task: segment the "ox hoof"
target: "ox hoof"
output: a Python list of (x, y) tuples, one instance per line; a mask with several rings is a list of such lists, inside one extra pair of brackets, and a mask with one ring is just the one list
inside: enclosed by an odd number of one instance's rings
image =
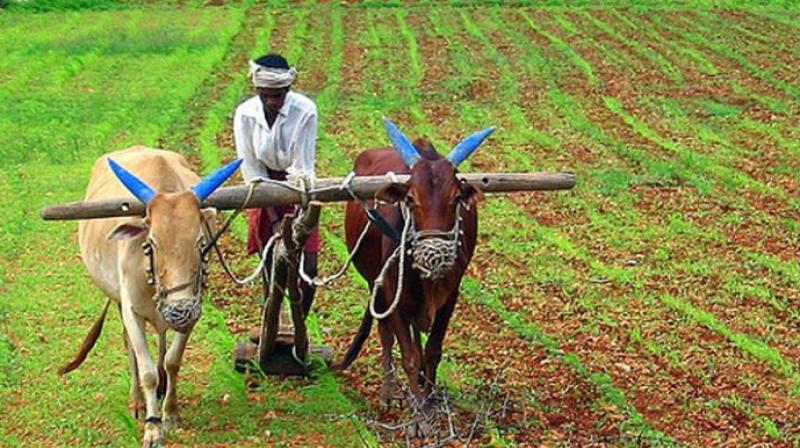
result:
[(143, 448), (161, 447), (165, 446), (165, 441), (163, 429), (163, 425), (160, 423), (150, 422), (146, 422), (144, 428)]
[(425, 433), (422, 429), (420, 423), (415, 421), (408, 426), (407, 433), (408, 437), (413, 439), (418, 438), (420, 439), (425, 438)]

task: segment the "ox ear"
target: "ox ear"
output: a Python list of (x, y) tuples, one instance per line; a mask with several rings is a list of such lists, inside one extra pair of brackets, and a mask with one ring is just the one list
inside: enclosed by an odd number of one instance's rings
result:
[(205, 177), (190, 189), (195, 193), (195, 195), (200, 199), (201, 203), (226, 181), (227, 179), (231, 177), (241, 164), (244, 159), (237, 159), (218, 169)]
[(106, 238), (109, 240), (125, 240), (137, 237), (149, 230), (144, 220), (137, 222), (125, 222), (118, 225), (110, 231)]
[(418, 151), (410, 139), (404, 135), (394, 123), (386, 117), (383, 118), (385, 128), (388, 136), (393, 146), (408, 167), (412, 167), (421, 157)]
[[(206, 238), (212, 238), (215, 231), (215, 222), (217, 214), (217, 209), (213, 207), (202, 208), (200, 212), (202, 219), (207, 225), (201, 225), (202, 231)], [(210, 230), (211, 234), (207, 234)]]
[(217, 209), (213, 207), (209, 207), (201, 209), (201, 212), (203, 219), (211, 225), (213, 224), (215, 219), (216, 219), (217, 213)]
[(461, 188), (461, 199), (467, 206), (467, 208), (470, 208), (479, 202), (483, 200), (484, 196), (483, 192), (480, 188), (464, 183)]
[(395, 203), (401, 201), (407, 194), (410, 187), (408, 184), (402, 183), (392, 183), (383, 187), (375, 193), (375, 198), (386, 203)]
[(487, 138), (494, 132), (495, 127), (491, 127), (473, 134), (460, 142), (454, 147), (448, 155), (447, 158), (453, 165), (457, 167), (473, 153), (483, 142)]

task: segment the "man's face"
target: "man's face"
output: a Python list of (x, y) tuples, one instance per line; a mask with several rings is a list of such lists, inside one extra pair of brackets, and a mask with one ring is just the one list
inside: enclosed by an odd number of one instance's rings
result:
[(267, 88), (261, 87), (257, 88), (257, 92), (265, 108), (271, 112), (278, 112), (284, 103), (286, 95), (289, 91), (289, 87), (279, 88)]

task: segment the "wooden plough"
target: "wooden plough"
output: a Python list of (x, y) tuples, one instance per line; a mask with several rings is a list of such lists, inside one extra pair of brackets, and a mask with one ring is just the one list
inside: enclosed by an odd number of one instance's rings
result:
[[(409, 175), (388, 175), (317, 179), (314, 189), (304, 190), (285, 182), (270, 181), (252, 187), (240, 186), (221, 188), (211, 195), (202, 205), (223, 210), (270, 207), (280, 205), (303, 204), (297, 216), (286, 217), (281, 225), (281, 234), (273, 249), (272, 266), (264, 266), (272, 276), (269, 286), (269, 296), (263, 308), (260, 334), (251, 341), (239, 343), (235, 351), (235, 363), (237, 370), (246, 371), (256, 360), (261, 370), (269, 374), (305, 375), (308, 352), (318, 352), (328, 359), (331, 353), (323, 347), (310, 348), (298, 281), (298, 269), (303, 246), (318, 222), (322, 203), (348, 201), (354, 198), (371, 199), (379, 189), (393, 182), (406, 182)], [(568, 173), (470, 173), (457, 175), (464, 181), (488, 193), (561, 190), (570, 189), (575, 185), (575, 176)], [(41, 213), (44, 220), (57, 220), (95, 219), (128, 216), (144, 216), (145, 205), (133, 198), (120, 198), (106, 201), (69, 203), (46, 207)], [(281, 305), (288, 294), (291, 324), (282, 318)]]

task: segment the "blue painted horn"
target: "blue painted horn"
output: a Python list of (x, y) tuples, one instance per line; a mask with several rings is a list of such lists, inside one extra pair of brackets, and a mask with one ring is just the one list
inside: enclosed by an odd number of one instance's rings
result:
[(112, 171), (126, 188), (137, 198), (146, 205), (148, 204), (156, 192), (144, 182), (110, 158), (108, 158), (108, 162)]
[(447, 156), (447, 159), (456, 167), (469, 157), (483, 142), (487, 138), (495, 131), (496, 127), (491, 127), (478, 132), (466, 138), (456, 145)]
[(202, 202), (224, 183), (227, 179), (231, 177), (241, 164), (243, 160), (241, 159), (237, 159), (216, 170), (202, 179), (202, 180), (192, 187), (190, 188), (200, 200)]
[(397, 127), (393, 122), (384, 116), (383, 121), (389, 138), (393, 146), (408, 167), (412, 167), (421, 157), (415, 146), (413, 144)]

